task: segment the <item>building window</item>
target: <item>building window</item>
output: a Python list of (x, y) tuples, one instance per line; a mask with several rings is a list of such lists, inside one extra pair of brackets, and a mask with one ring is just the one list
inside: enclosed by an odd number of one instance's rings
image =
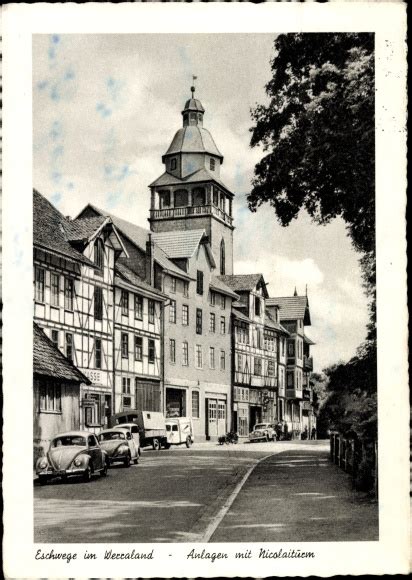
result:
[(168, 191), (164, 191), (166, 192), (160, 192), (159, 195), (159, 203), (160, 209), (162, 209), (170, 207), (170, 192)]
[(242, 372), (242, 355), (238, 353), (237, 358), (237, 370), (238, 372)]
[(273, 377), (275, 376), (275, 365), (274, 360), (270, 359), (268, 361), (268, 376)]
[(219, 400), (218, 405), (218, 419), (226, 419), (226, 406), (224, 402), (220, 402)]
[(293, 388), (294, 386), (294, 376), (292, 372), (288, 372), (287, 375), (287, 388)]
[(51, 340), (57, 349), (58, 347), (59, 349), (59, 332), (56, 330), (52, 329), (51, 334)]
[(196, 345), (196, 359), (195, 357), (196, 363), (196, 368), (201, 369), (203, 368), (203, 363), (202, 346), (200, 345)]
[(74, 283), (73, 279), (69, 278), (65, 278), (65, 309), (68, 310), (73, 310), (74, 290)]
[(216, 293), (214, 291), (210, 291), (210, 304), (213, 306), (215, 306), (216, 300)]
[(143, 297), (139, 295), (135, 295), (134, 299), (135, 313), (135, 319), (143, 320)]
[(226, 365), (225, 360), (226, 362), (225, 355), (225, 351), (221, 350), (220, 355), (220, 370), (225, 370)]
[(262, 334), (261, 330), (257, 329), (256, 333), (257, 339), (257, 348), (261, 349), (262, 347)]
[(129, 337), (127, 333), (122, 333), (121, 336), (121, 354), (122, 358), (128, 358), (129, 354)]
[(149, 324), (154, 324), (155, 320), (155, 304), (153, 300), (149, 300), (148, 303), (148, 320)]
[(202, 335), (202, 310), (198, 308), (196, 310), (196, 334)]
[(203, 272), (198, 270), (197, 273), (197, 294), (202, 295), (203, 295), (203, 278), (204, 280)]
[(102, 240), (100, 238), (95, 241), (94, 246), (94, 265), (102, 271), (98, 273), (101, 275), (104, 273), (102, 272), (104, 265), (104, 248)]
[(60, 278), (58, 274), (52, 273), (51, 276), (51, 305), (54, 306), (58, 307), (59, 305), (59, 288)]
[(188, 348), (188, 342), (186, 341), (185, 340), (182, 344), (182, 365), (184, 366), (188, 366), (189, 364), (188, 355), (189, 357)]
[(218, 195), (218, 191), (214, 186), (213, 191), (213, 205), (214, 205), (218, 207), (219, 200)]
[(129, 295), (128, 291), (124, 290), (121, 290), (121, 311), (122, 315), (127, 316), (128, 316), (129, 312)]
[(182, 307), (182, 324), (185, 325), (189, 325), (189, 306), (185, 304), (183, 304)]
[(130, 378), (122, 377), (122, 392), (125, 394), (131, 394), (130, 381), (131, 383)]
[(103, 292), (101, 287), (96, 286), (94, 289), (94, 316), (96, 320), (102, 320), (103, 318)]
[(226, 297), (223, 295), (221, 295), (220, 298), (220, 304), (222, 309), (225, 309), (226, 307)]
[(61, 386), (54, 384), (48, 384), (46, 385), (41, 385), (39, 390), (40, 400), (40, 411), (61, 413)]
[(176, 293), (176, 278), (172, 277), (171, 278), (170, 292), (175, 293)]
[(155, 362), (155, 342), (153, 339), (149, 339), (148, 342), (148, 360), (149, 364), (154, 364)]
[(260, 316), (261, 312), (260, 303), (260, 298), (256, 296), (255, 297), (255, 314), (256, 316)]
[(184, 297), (188, 297), (189, 295), (189, 282), (185, 281), (183, 283), (183, 295)]
[(210, 347), (209, 352), (209, 364), (211, 369), (214, 369), (215, 367), (215, 349), (214, 347)]
[(262, 362), (261, 358), (255, 357), (254, 358), (254, 374), (257, 376), (261, 376), (262, 374)]
[(225, 334), (226, 332), (226, 327), (225, 318), (226, 317), (222, 316), (220, 322), (220, 330), (221, 334)]
[(295, 347), (294, 342), (288, 341), (288, 356), (294, 356), (295, 352)]
[(66, 357), (69, 361), (73, 362), (73, 335), (69, 333), (66, 333), (65, 338), (66, 347), (65, 349), (66, 353)]
[(282, 338), (281, 345), (282, 343), (282, 356), (285, 356), (285, 338)]
[(176, 158), (172, 158), (171, 160), (170, 169), (173, 170), (171, 171), (176, 170), (177, 166), (177, 160)]
[(170, 339), (169, 344), (169, 358), (171, 363), (175, 363), (176, 361), (176, 343), (175, 339)]
[(216, 329), (215, 315), (214, 313), (210, 313), (210, 324), (209, 329), (211, 333), (215, 333)]
[(134, 355), (135, 361), (142, 361), (143, 359), (143, 341), (142, 337), (136, 336), (134, 338)]
[(214, 158), (210, 158), (210, 170), (214, 171), (215, 169), (215, 160)]
[(223, 239), (221, 240), (220, 249), (220, 273), (221, 275), (225, 275), (225, 243)]
[(175, 300), (171, 300), (170, 302), (169, 315), (169, 322), (172, 323), (176, 323), (176, 302)]
[(200, 416), (200, 395), (198, 391), (192, 391), (192, 417), (195, 418), (199, 418)]

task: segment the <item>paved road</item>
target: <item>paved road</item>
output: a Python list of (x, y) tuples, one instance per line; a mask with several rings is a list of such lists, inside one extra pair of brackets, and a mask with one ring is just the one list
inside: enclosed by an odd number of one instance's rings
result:
[[(257, 542), (270, 541), (274, 542), (337, 541), (378, 541), (378, 504), (363, 494), (352, 490), (349, 476), (329, 461), (328, 450), (309, 441), (301, 443), (301, 449), (290, 449), (267, 459), (257, 465), (233, 503), (230, 509), (211, 538), (210, 542), (227, 542), (242, 541)], [(255, 501), (260, 496), (263, 500)]]
[[(43, 487), (34, 485), (34, 542), (62, 542), (69, 543), (98, 542), (117, 543), (164, 542), (289, 540), (295, 534), (294, 540), (319, 541), (312, 535), (328, 523), (334, 525), (331, 509), (332, 495), (340, 497), (339, 510), (349, 509), (348, 518), (355, 514), (358, 522), (378, 510), (368, 502), (363, 505), (351, 491), (346, 475), (327, 463), (327, 446), (319, 442), (281, 442), (219, 447), (208, 444), (199, 444), (189, 450), (180, 448), (157, 452), (145, 451), (138, 466), (111, 468), (107, 479), (96, 477), (89, 483), (53, 483)], [(326, 472), (330, 474), (327, 492), (324, 476)], [(344, 526), (339, 528), (341, 534), (346, 533)], [(338, 539), (371, 539), (355, 537)]]

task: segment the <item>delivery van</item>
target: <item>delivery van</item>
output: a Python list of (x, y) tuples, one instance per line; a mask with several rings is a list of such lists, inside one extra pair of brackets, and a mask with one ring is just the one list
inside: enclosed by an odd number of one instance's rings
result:
[(168, 448), (170, 447), (167, 442), (167, 435), (164, 415), (160, 412), (145, 411), (137, 410), (132, 410), (115, 414), (111, 417), (110, 422), (112, 427), (133, 423), (137, 424), (139, 429), (140, 445), (142, 447), (152, 446), (154, 450), (160, 450), (161, 447)]
[(166, 418), (167, 446), (185, 444), (188, 449), (194, 441), (193, 427), (191, 418), (185, 417), (178, 417), (174, 418)]

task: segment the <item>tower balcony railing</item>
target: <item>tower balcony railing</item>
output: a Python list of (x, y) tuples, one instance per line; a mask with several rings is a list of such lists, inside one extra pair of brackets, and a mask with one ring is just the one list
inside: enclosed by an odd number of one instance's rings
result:
[(155, 209), (150, 209), (150, 215), (151, 219), (170, 219), (184, 217), (188, 217), (196, 215), (209, 215), (211, 214), (217, 217), (226, 223), (232, 226), (233, 218), (223, 210), (214, 205), (199, 205), (197, 206), (187, 206), (171, 208)]

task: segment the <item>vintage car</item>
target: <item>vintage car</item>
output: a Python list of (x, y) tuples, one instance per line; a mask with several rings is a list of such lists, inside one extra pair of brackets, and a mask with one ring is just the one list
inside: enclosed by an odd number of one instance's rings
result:
[(107, 429), (102, 431), (98, 434), (98, 438), (101, 448), (107, 452), (109, 464), (117, 462), (123, 463), (125, 467), (129, 467), (132, 461), (136, 464), (138, 463), (139, 451), (139, 447), (136, 443), (130, 430), (126, 428), (116, 428), (112, 429)]
[(254, 426), (253, 431), (249, 435), (249, 442), (262, 441), (270, 441), (268, 440), (276, 441), (276, 434), (274, 426), (270, 423), (259, 423)]
[(38, 459), (36, 466), (36, 472), (42, 485), (52, 478), (59, 477), (65, 479), (72, 476), (79, 476), (85, 481), (90, 481), (93, 474), (98, 473), (102, 476), (106, 476), (108, 468), (108, 455), (100, 446), (95, 435), (87, 431), (71, 431), (54, 436), (51, 442), (47, 455)]
[(193, 424), (191, 418), (185, 417), (178, 417), (174, 418), (167, 418), (165, 422), (167, 435), (167, 442), (164, 447), (169, 449), (171, 445), (178, 445), (185, 444), (188, 449), (193, 444), (194, 440)]

